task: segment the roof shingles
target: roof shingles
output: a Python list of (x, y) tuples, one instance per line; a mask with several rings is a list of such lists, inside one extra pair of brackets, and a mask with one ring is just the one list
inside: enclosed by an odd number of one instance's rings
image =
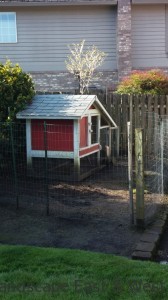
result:
[(108, 113), (95, 95), (36, 95), (33, 99), (32, 103), (28, 105), (25, 109), (17, 114), (17, 119), (81, 119), (87, 112), (87, 111), (91, 106), (94, 102), (95, 105), (107, 119), (111, 126), (117, 126), (111, 117)]
[(44, 119), (49, 118), (54, 118), (67, 119), (72, 118), (76, 119), (80, 118), (94, 101), (95, 100), (95, 96), (91, 95), (56, 95), (36, 95), (33, 99), (33, 100), (32, 104), (28, 105), (26, 109), (21, 112), (17, 114), (17, 118), (23, 118), (28, 119), (35, 118), (39, 119), (44, 118)]

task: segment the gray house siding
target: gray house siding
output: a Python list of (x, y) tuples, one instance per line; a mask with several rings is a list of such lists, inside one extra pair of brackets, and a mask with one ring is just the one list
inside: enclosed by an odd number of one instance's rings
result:
[(132, 65), (133, 69), (150, 68), (168, 68), (168, 55), (166, 50), (165, 27), (166, 5), (161, 4), (159, 5), (133, 5), (132, 8)]
[(112, 71), (117, 68), (116, 57), (116, 20), (117, 12), (115, 6), (100, 6), (96, 7), (90, 6), (89, 7), (85, 6), (81, 8), (81, 6), (71, 7), (66, 6), (64, 7), (45, 7), (38, 8), (34, 7), (18, 8), (1, 8), (0, 11), (11, 11), (16, 12), (17, 24), (17, 30), (18, 42), (15, 44), (0, 44), (0, 60), (3, 61), (8, 58), (13, 62), (18, 62), (26, 72), (45, 72), (66, 71), (65, 60), (69, 53), (68, 44), (75, 43), (85, 39), (88, 45), (94, 44), (100, 49), (106, 52), (108, 55), (102, 67), (104, 71)]
[(107, 53), (108, 55), (103, 65), (95, 74), (92, 86), (114, 88), (117, 81), (130, 74), (132, 69), (140, 69), (161, 68), (168, 72), (168, 0), (82, 0), (29, 0), (25, 1), (19, 0), (3, 1), (0, 11), (12, 11), (17, 13), (17, 20), (18, 42), (15, 44), (0, 44), (0, 61), (4, 61), (8, 58), (15, 62), (19, 62), (25, 71), (31, 73), (36, 84), (36, 89), (42, 91), (53, 91), (74, 89), (76, 85), (72, 76), (66, 71), (65, 60), (69, 52), (67, 45), (78, 42), (85, 38), (88, 45), (95, 45)]

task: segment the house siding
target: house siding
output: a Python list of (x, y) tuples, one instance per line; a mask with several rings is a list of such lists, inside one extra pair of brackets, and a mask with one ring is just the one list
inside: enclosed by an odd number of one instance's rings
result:
[(161, 4), (159, 5), (133, 5), (132, 8), (132, 65), (133, 69), (159, 68), (168, 69), (168, 54), (166, 53), (165, 24), (165, 5)]
[(19, 63), (24, 70), (28, 72), (51, 72), (64, 71), (66, 70), (65, 61), (69, 53), (68, 44), (79, 42), (83, 39), (87, 40), (87, 45), (95, 45), (100, 49), (106, 52), (108, 56), (103, 64), (103, 70), (108, 71), (116, 70), (117, 66), (116, 59), (116, 15), (117, 17), (116, 7), (111, 6), (91, 7), (81, 7), (67, 7), (25, 8), (1, 8), (0, 11), (15, 11), (17, 18), (17, 28), (18, 42), (15, 44), (1, 44), (0, 51), (0, 60), (5, 61), (7, 57), (13, 62)]
[[(30, 5), (44, 5), (42, 4), (51, 5), (74, 5), (78, 4), (85, 5), (85, 4), (88, 5), (96, 4), (102, 5), (106, 4), (107, 5), (112, 5), (117, 4), (117, 0), (2, 0), (4, 1), (0, 4), (3, 5), (21, 5), (25, 6)], [(123, 0), (119, 0), (121, 1)]]

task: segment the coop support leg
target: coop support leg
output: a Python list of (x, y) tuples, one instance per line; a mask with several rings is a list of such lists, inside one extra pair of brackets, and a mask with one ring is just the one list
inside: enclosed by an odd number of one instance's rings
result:
[(109, 163), (110, 163), (112, 159), (111, 158), (111, 154), (112, 150), (111, 152), (112, 146), (111, 143), (112, 145), (111, 141), (112, 139), (111, 138), (112, 132), (111, 134), (111, 129), (109, 126)]
[(28, 175), (32, 173), (32, 163), (31, 148), (31, 120), (26, 120), (26, 140), (27, 156), (27, 171)]
[(100, 149), (97, 153), (97, 166), (100, 167)]
[(74, 120), (74, 179), (77, 181), (81, 180), (80, 179), (80, 165), (79, 148), (79, 122), (78, 120)]
[(77, 181), (81, 180), (80, 179), (80, 159), (81, 158), (78, 157), (74, 158), (74, 179)]
[(97, 153), (97, 166), (100, 167), (100, 124), (101, 126), (100, 121), (100, 116), (98, 116), (98, 122), (97, 126), (98, 124), (97, 129), (97, 134), (99, 146), (99, 151)]

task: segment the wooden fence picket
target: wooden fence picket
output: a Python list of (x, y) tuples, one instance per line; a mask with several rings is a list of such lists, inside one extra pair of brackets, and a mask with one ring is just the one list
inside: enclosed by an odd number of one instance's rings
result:
[[(153, 129), (153, 124), (154, 120), (153, 117), (153, 113), (158, 114), (163, 116), (168, 114), (168, 96), (162, 96), (154, 95), (156, 96), (148, 95), (133, 95), (132, 106), (133, 115), (132, 115), (134, 127), (140, 127), (145, 129), (144, 134), (148, 140), (149, 145), (150, 144), (149, 139), (154, 134)], [(114, 120), (119, 128), (120, 142), (120, 150), (124, 152), (127, 148), (127, 122), (130, 121), (129, 118), (130, 106), (129, 95), (120, 95), (110, 92), (106, 93), (98, 93), (97, 95), (102, 104), (104, 105), (110, 115)], [(149, 150), (150, 152), (152, 149), (152, 143)]]

